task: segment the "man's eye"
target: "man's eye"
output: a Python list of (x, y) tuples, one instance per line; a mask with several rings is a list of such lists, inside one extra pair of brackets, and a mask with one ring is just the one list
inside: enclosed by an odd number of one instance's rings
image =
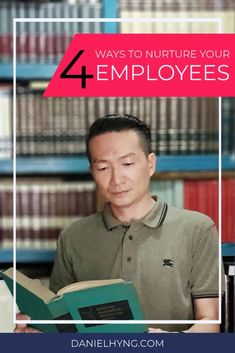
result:
[(134, 162), (130, 162), (128, 163), (124, 163), (124, 166), (129, 166), (134, 164)]
[(97, 170), (100, 171), (104, 171), (109, 168), (107, 167), (97, 167)]

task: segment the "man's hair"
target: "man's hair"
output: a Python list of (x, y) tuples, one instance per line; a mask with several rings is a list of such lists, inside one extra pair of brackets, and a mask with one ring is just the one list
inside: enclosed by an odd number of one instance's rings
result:
[(128, 114), (110, 114), (96, 120), (90, 127), (86, 140), (86, 149), (87, 157), (91, 163), (91, 157), (89, 149), (89, 143), (92, 138), (99, 135), (110, 132), (118, 132), (131, 130), (136, 131), (139, 137), (140, 143), (146, 156), (151, 153), (151, 136), (150, 131), (146, 124), (136, 117)]

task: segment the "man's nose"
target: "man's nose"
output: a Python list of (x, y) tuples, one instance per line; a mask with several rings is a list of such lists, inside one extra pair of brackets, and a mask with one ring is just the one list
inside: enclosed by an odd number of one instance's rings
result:
[(111, 181), (110, 179), (111, 184), (115, 185), (119, 185), (122, 181), (122, 176), (121, 172), (119, 168), (112, 168), (111, 173)]

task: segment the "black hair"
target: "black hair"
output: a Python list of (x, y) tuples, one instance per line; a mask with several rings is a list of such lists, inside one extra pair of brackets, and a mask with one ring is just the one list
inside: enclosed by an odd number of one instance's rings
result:
[(151, 153), (151, 136), (150, 131), (146, 124), (136, 117), (128, 114), (110, 114), (96, 120), (90, 127), (86, 140), (86, 149), (87, 157), (91, 163), (91, 158), (89, 148), (89, 143), (92, 138), (99, 135), (109, 132), (117, 132), (131, 130), (136, 131), (140, 138), (140, 141), (143, 148), (144, 153), (147, 155)]

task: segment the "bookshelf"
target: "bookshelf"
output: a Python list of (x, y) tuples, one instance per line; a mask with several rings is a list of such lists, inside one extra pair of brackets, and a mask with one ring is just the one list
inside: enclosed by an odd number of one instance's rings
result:
[[(43, 174), (89, 174), (89, 162), (85, 156), (78, 157), (16, 157), (16, 172), (18, 176), (28, 174), (32, 175)], [(216, 171), (218, 170), (218, 155), (190, 155), (172, 156), (157, 156), (157, 172), (193, 172)], [(12, 159), (2, 159), (0, 162), (1, 166), (0, 175), (11, 175), (13, 172), (13, 163)], [(224, 155), (222, 158), (222, 167), (223, 171), (231, 170), (232, 172), (235, 168), (235, 156), (229, 155)]]
[[(17, 80), (49, 80), (53, 75), (58, 65), (59, 64), (43, 63), (27, 63), (16, 62), (16, 74)], [(117, 14), (117, 0), (103, 0), (103, 7), (102, 5), (103, 10), (101, 13), (102, 17), (107, 18), (115, 18)], [(8, 59), (7, 62), (1, 63), (0, 68), (0, 80), (12, 80), (13, 76), (13, 64), (10, 56), (10, 63)], [(103, 25), (103, 29), (104, 33), (117, 33), (117, 22), (105, 22), (101, 25)]]
[(225, 257), (235, 257), (235, 243), (223, 243), (222, 246), (222, 255)]
[[(54, 261), (55, 251), (51, 250), (36, 250), (28, 249), (30, 250), (23, 249), (25, 250), (18, 250), (16, 253), (16, 259), (17, 263), (28, 263), (26, 264), (35, 263), (49, 263)], [(12, 263), (13, 261), (13, 251), (8, 249), (1, 249), (0, 252), (0, 264), (7, 263)]]
[[(17, 80), (49, 80), (53, 75), (56, 69), (57, 65), (49, 64), (33, 64), (31, 63), (30, 65), (26, 63), (17, 63), (16, 68), (16, 74)], [(11, 63), (6, 63), (8, 64), (4, 64), (0, 65), (0, 76), (1, 80), (12, 80), (13, 76), (13, 64)]]
[[(27, 250), (24, 249), (16, 251), (16, 255), (17, 262), (18, 264), (25, 263), (29, 264), (32, 263), (50, 263), (54, 261), (55, 254), (55, 250), (33, 250), (31, 249)], [(234, 257), (235, 255), (235, 244), (233, 243), (222, 243), (221, 249), (222, 251), (222, 256), (225, 257)], [(0, 264), (5, 264), (14, 262), (13, 261), (13, 254), (12, 250), (6, 249), (0, 249)]]
[[(89, 173), (89, 166), (87, 158), (84, 155), (79, 157), (55, 157), (57, 158), (49, 157), (20, 157), (16, 159), (16, 171), (17, 175), (34, 174), (34, 175), (41, 174), (58, 174), (56, 173), (65, 174), (85, 174)], [(1, 175), (10, 175), (13, 171), (13, 165), (11, 159), (1, 160)]]

